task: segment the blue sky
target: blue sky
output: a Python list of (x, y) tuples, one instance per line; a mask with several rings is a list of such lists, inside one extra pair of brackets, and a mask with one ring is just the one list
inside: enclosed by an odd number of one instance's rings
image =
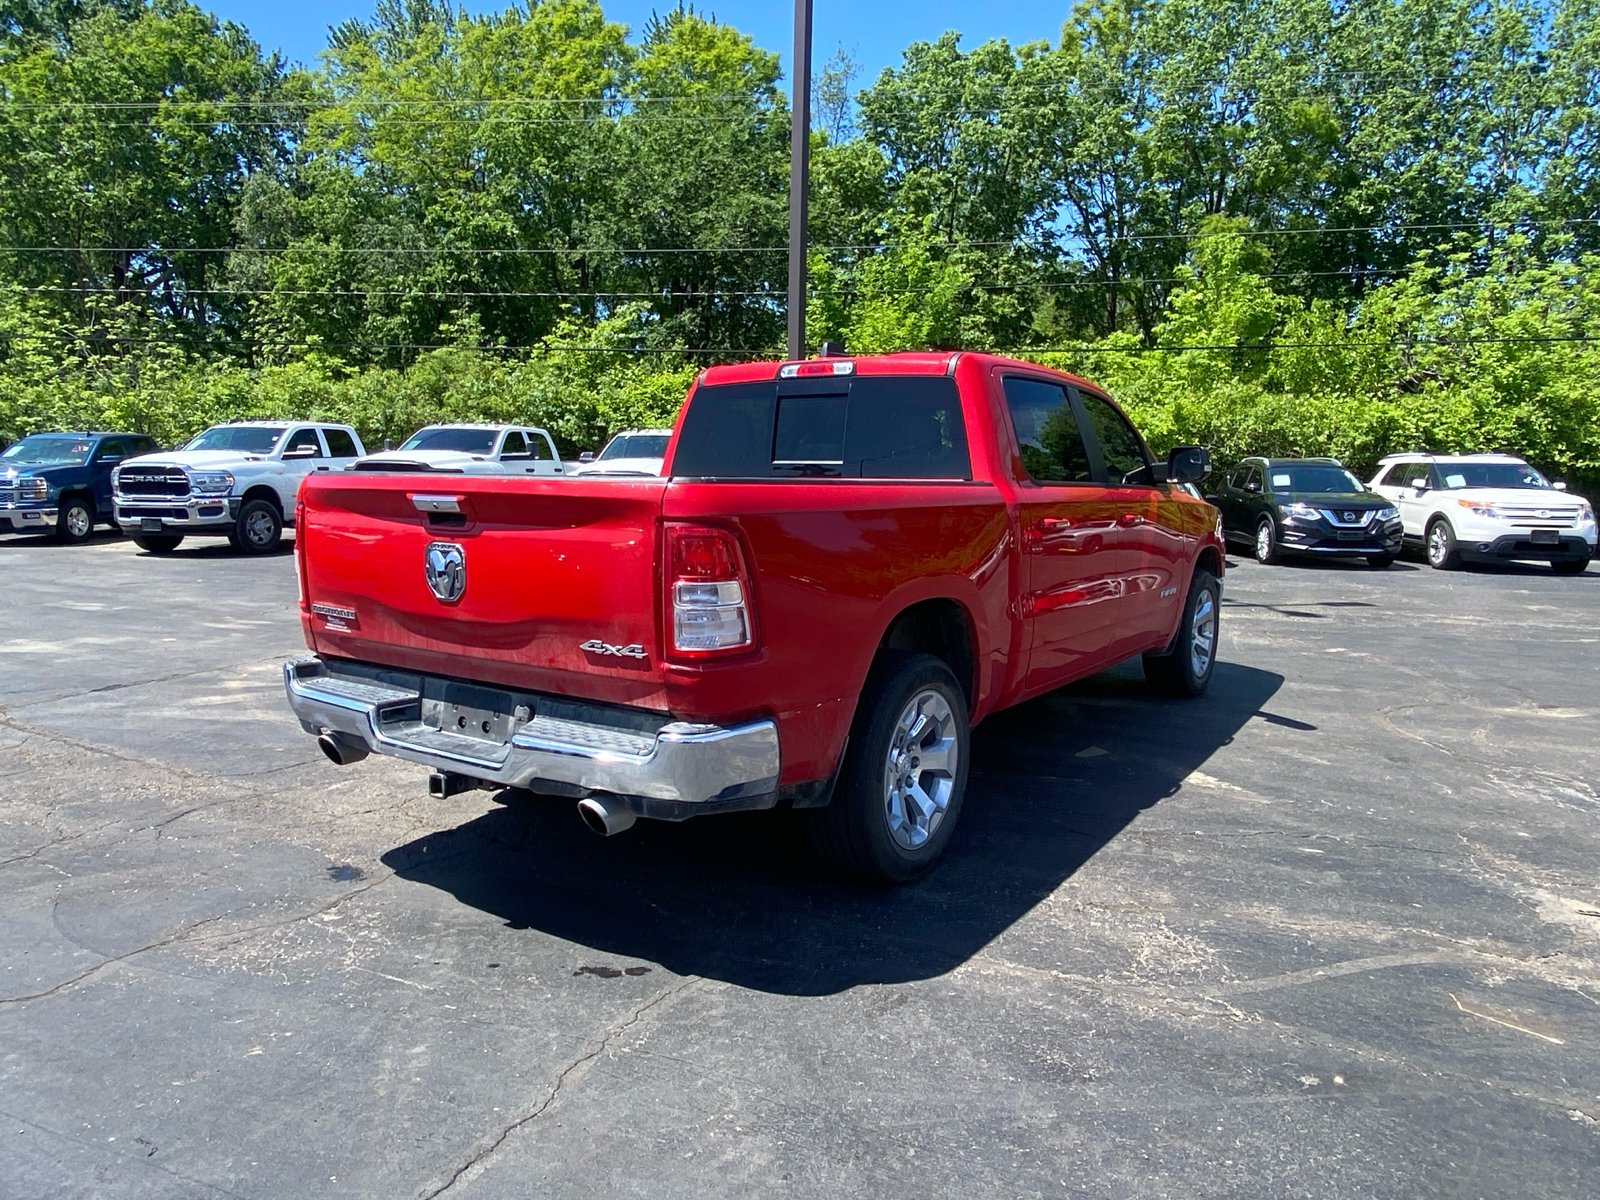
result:
[[(961, 32), (967, 48), (993, 37), (1006, 37), (1014, 43), (1042, 39), (1056, 41), (1071, 0), (990, 0), (977, 4), (938, 0), (877, 0), (871, 4), (841, 0), (814, 0), (814, 57), (819, 66), (841, 45), (864, 67), (858, 85), (870, 82), (884, 66), (898, 65), (901, 50), (912, 41), (933, 39), (949, 28)], [(334, 0), (317, 4), (296, 0), (196, 0), (222, 18), (242, 23), (266, 49), (281, 49), (289, 59), (311, 64), (326, 43), (326, 27), (349, 17), (369, 15), (372, 0)], [(782, 53), (786, 72), (792, 39), (792, 3), (784, 0), (723, 0), (695, 6), (753, 36), (760, 46)], [(653, 11), (671, 7), (674, 0), (652, 3), (646, 0), (601, 0), (608, 18), (628, 24), (636, 34)], [(472, 3), (468, 7), (483, 11), (497, 5)]]

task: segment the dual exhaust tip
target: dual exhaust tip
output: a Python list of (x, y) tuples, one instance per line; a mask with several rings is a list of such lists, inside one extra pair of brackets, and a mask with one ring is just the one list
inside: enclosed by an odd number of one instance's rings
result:
[[(602, 836), (612, 836), (630, 829), (637, 821), (637, 814), (623, 802), (612, 797), (590, 796), (578, 802), (578, 811), (585, 824)], [(317, 744), (327, 758), (336, 765), (345, 766), (361, 761), (369, 756), (370, 750), (363, 741), (335, 732), (325, 732), (317, 737)], [(436, 798), (446, 798), (464, 791), (493, 785), (453, 773), (435, 772), (429, 779), (429, 793)]]
[(637, 816), (629, 807), (614, 798), (599, 796), (590, 796), (578, 802), (579, 815), (590, 828), (602, 836), (611, 836), (625, 831), (635, 824)]
[(347, 766), (369, 757), (370, 751), (365, 743), (335, 732), (327, 732), (318, 736), (317, 744), (328, 759), (336, 765)]

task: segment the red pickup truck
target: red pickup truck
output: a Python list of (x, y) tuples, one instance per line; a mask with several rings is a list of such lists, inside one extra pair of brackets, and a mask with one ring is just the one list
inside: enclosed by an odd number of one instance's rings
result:
[(615, 834), (641, 817), (663, 819), (784, 805), (804, 809), (822, 856), (858, 876), (901, 882), (926, 871), (947, 844), (959, 814), (970, 761), (970, 728), (989, 714), (1141, 654), (1151, 683), (1180, 696), (1203, 693), (1214, 667), (1224, 555), (1215, 510), (1182, 486), (1209, 473), (1206, 451), (1182, 446), (1158, 463), (1122, 412), (1092, 383), (1036, 365), (978, 353), (914, 353), (720, 366), (702, 372), (681, 409), (659, 478), (521, 478), (428, 471), (328, 473), (308, 477), (299, 495), (296, 534), (303, 625), (312, 654), (284, 664), (289, 702), (306, 730), (341, 765), (380, 752), (431, 766), (434, 794), (501, 785), (572, 797), (595, 829)]

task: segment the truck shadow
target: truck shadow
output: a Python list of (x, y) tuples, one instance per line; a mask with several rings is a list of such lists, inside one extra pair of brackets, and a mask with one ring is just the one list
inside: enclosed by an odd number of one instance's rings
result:
[(536, 930), (589, 948), (574, 967), (604, 971), (642, 960), (675, 971), (780, 994), (825, 995), (860, 984), (901, 982), (938, 976), (965, 962), (1049, 895), (1140, 815), (1175, 793), (1183, 779), (1226, 745), (1280, 688), (1281, 675), (1221, 662), (1207, 696), (1196, 703), (1153, 698), (1134, 663), (992, 717), (975, 732), (973, 769), (961, 822), (943, 864), (923, 881), (897, 890), (867, 887), (833, 877), (812, 855), (796, 813), (741, 814), (675, 824), (642, 822), (618, 838), (600, 839), (583, 826), (571, 802), (523, 797), (453, 829), (432, 833), (386, 853), (382, 860), (403, 878), (440, 889), (518, 929)]

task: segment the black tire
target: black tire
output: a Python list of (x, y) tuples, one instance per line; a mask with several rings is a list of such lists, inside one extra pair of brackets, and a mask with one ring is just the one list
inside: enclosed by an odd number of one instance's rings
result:
[[(1147, 654), (1142, 659), (1147, 682), (1155, 689), (1166, 694), (1186, 698), (1198, 697), (1205, 692), (1214, 673), (1217, 652), (1220, 609), (1220, 586), (1215, 576), (1205, 569), (1196, 569), (1184, 606), (1176, 638), (1170, 651), (1162, 654)], [(1205, 647), (1202, 633), (1208, 631), (1209, 645)]]
[(184, 539), (183, 535), (166, 535), (140, 534), (135, 536), (134, 541), (139, 548), (151, 554), (162, 555), (170, 553), (178, 547)]
[(1453, 531), (1446, 518), (1440, 517), (1434, 519), (1428, 526), (1423, 551), (1429, 564), (1433, 569), (1452, 571), (1462, 568), (1462, 556)]
[(1254, 546), (1254, 554), (1257, 561), (1264, 565), (1274, 565), (1281, 561), (1278, 534), (1272, 517), (1264, 516), (1258, 524)]
[(253, 555), (264, 555), (276, 551), (281, 543), (283, 524), (282, 516), (275, 505), (265, 499), (249, 499), (242, 505), (234, 527), (233, 541), (242, 553)]
[[(947, 846), (958, 818), (966, 787), (971, 745), (966, 702), (957, 680), (944, 662), (931, 654), (888, 652), (875, 663), (862, 694), (834, 795), (826, 807), (804, 811), (811, 840), (820, 856), (837, 870), (875, 882), (890, 884), (908, 883), (931, 868)], [(919, 807), (906, 808), (905, 790), (898, 782), (891, 785), (891, 766), (915, 771), (916, 785), (926, 799), (943, 798), (943, 807), (926, 818)], [(915, 750), (934, 751), (946, 740), (956, 759), (954, 771), (939, 771), (920, 765)], [(910, 713), (914, 733), (920, 716), (930, 718), (932, 726), (913, 744), (903, 744), (903, 719)], [(912, 815), (915, 820), (899, 820), (899, 808)]]
[(84, 496), (72, 495), (62, 499), (58, 508), (58, 517), (55, 532), (57, 540), (65, 544), (82, 544), (93, 536), (95, 521), (95, 511), (93, 502)]
[(1588, 556), (1583, 558), (1559, 560), (1553, 561), (1551, 565), (1555, 573), (1565, 575), (1574, 575), (1583, 573), (1589, 567), (1591, 560)]
[(1375, 554), (1367, 556), (1367, 561), (1370, 566), (1377, 569), (1384, 569), (1390, 567), (1395, 560), (1395, 556), (1390, 554)]

